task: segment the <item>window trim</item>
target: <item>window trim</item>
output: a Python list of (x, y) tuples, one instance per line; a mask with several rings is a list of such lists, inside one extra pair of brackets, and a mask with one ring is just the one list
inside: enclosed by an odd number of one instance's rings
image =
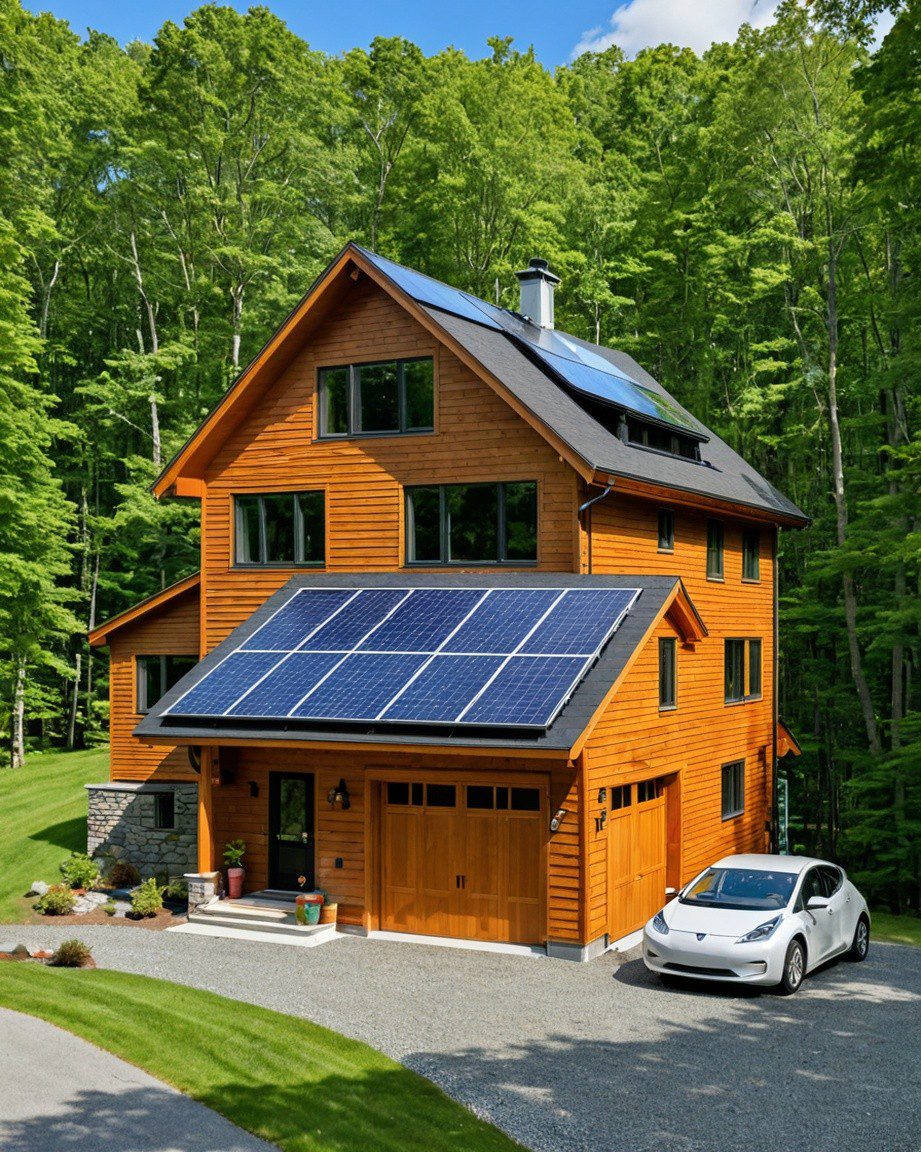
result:
[[(658, 684), (659, 688), (659, 712), (674, 711), (678, 708), (677, 637), (660, 637), (658, 642), (659, 670)], [(670, 701), (664, 699), (663, 688), (663, 657), (666, 650), (671, 651), (671, 668)]]
[[(712, 518), (707, 520), (706, 530), (707, 534), (706, 543), (706, 579), (713, 582), (725, 582), (725, 527), (722, 520)], [(719, 570), (711, 572), (710, 562), (711, 558), (711, 540), (710, 535), (713, 528), (718, 529), (718, 548)]]
[[(502, 481), (483, 481), (419, 484), (405, 485), (403, 489), (403, 568), (461, 568), (519, 567), (534, 568), (540, 561), (540, 480), (515, 479)], [(463, 560), (443, 559), (450, 553), (450, 534), (447, 512), (446, 489), (454, 487), (470, 488), (477, 487), (494, 487), (498, 489), (497, 526), (498, 557), (494, 560)], [(535, 498), (535, 559), (507, 559), (506, 487), (518, 484), (530, 484), (534, 486)], [(440, 558), (436, 560), (416, 560), (412, 558), (412, 548), (410, 529), (413, 520), (411, 498), (412, 492), (418, 489), (434, 489), (438, 489), (439, 501), (439, 544)]]
[[(316, 402), (315, 441), (333, 441), (427, 435), (436, 433), (438, 400), (437, 356), (432, 354), (412, 357), (376, 359), (345, 364), (329, 364), (317, 368), (315, 390)], [(365, 431), (360, 429), (360, 370), (366, 367), (394, 363), (397, 368), (397, 389), (398, 427), (394, 429)], [(405, 365), (429, 360), (432, 364), (432, 426), (423, 428), (406, 428), (406, 394)], [(326, 432), (328, 400), (324, 383), (326, 373), (344, 370), (348, 373), (347, 418), (348, 428), (347, 432), (333, 433)]]
[[(724, 706), (735, 706), (763, 699), (763, 639), (759, 637), (724, 637)], [(742, 667), (743, 695), (730, 697), (728, 693), (728, 657), (730, 644), (743, 644)], [(751, 692), (751, 661), (753, 644), (758, 645), (759, 686), (757, 692)]]
[[(723, 822), (737, 818), (745, 813), (745, 771), (746, 763), (744, 757), (721, 764), (721, 818)], [(742, 806), (727, 811), (724, 797), (725, 775), (728, 770), (739, 770), (738, 794), (734, 799)], [(735, 784), (735, 779), (730, 788), (730, 802), (733, 798), (732, 793)]]
[[(232, 526), (230, 568), (234, 570), (299, 569), (325, 569), (327, 565), (329, 530), (329, 506), (327, 485), (293, 490), (287, 488), (275, 490), (237, 491), (230, 495), (230, 514)], [(260, 559), (257, 563), (239, 560), (238, 544), (240, 536), (240, 522), (238, 504), (239, 498), (255, 498), (261, 501), (266, 497), (288, 496), (294, 501), (298, 496), (321, 493), (323, 500), (323, 555), (321, 560), (262, 561), (261, 557), (267, 548), (265, 505), (260, 501), (259, 511)], [(305, 545), (302, 536), (303, 528), (302, 520), (295, 518), (295, 553)]]
[[(761, 529), (745, 528), (742, 531), (742, 583), (756, 584), (761, 582), (760, 562), (761, 556)], [(746, 558), (749, 554), (754, 556), (754, 575), (746, 575)], [(753, 539), (757, 542), (753, 554), (748, 551), (747, 544)]]
[[(145, 715), (170, 689), (171, 685), (167, 686), (168, 674), (168, 660), (191, 660), (191, 666), (188, 671), (198, 663), (198, 655), (191, 653), (138, 653), (134, 655), (135, 665), (135, 709), (137, 715)], [(159, 660), (159, 670), (160, 692), (157, 700), (150, 702), (147, 698), (147, 683), (146, 664), (148, 660)]]
[[(676, 519), (674, 511), (669, 508), (659, 508), (657, 522), (657, 552), (662, 553), (674, 553), (675, 547)], [(666, 517), (669, 530), (664, 537), (662, 529)], [(667, 541), (663, 544), (663, 539)]]

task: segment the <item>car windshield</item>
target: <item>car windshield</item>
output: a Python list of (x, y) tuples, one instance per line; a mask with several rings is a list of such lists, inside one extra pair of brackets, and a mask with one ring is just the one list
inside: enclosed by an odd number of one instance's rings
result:
[(793, 872), (714, 867), (710, 869), (682, 894), (680, 903), (695, 906), (719, 907), (741, 910), (781, 909), (789, 903), (799, 874)]

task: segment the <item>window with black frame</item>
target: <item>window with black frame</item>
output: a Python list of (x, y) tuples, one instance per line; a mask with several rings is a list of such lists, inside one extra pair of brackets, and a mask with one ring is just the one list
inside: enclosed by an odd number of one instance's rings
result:
[(744, 759), (724, 764), (721, 769), (721, 813), (723, 821), (743, 814), (745, 805), (744, 798)]
[(415, 486), (406, 488), (406, 562), (411, 565), (532, 564), (537, 561), (537, 483), (521, 482)]
[(658, 513), (658, 550), (664, 552), (674, 552), (675, 528), (675, 521), (674, 512), (668, 509), (660, 509)]
[(426, 357), (321, 368), (318, 379), (318, 434), (320, 438), (337, 438), (431, 432), (434, 428), (434, 360)]
[(235, 541), (234, 546), (234, 563), (240, 566), (322, 566), (325, 562), (325, 493), (321, 490), (290, 493), (245, 494), (234, 496)]
[(707, 544), (706, 575), (709, 580), (724, 580), (724, 527), (722, 522), (717, 520), (708, 520), (707, 525)]
[(197, 657), (188, 655), (140, 655), (136, 657), (137, 669), (137, 712), (142, 713), (147, 712), (153, 706), (188, 672), (198, 663)]
[(743, 581), (756, 582), (760, 580), (760, 532), (754, 529), (743, 531), (742, 538), (743, 561), (742, 568), (742, 575)]
[(661, 710), (674, 709), (677, 705), (677, 640), (673, 637), (661, 637), (659, 641), (659, 706)]
[(725, 642), (724, 657), (724, 695), (726, 703), (736, 703), (760, 698), (762, 694), (762, 641), (758, 638), (727, 638)]

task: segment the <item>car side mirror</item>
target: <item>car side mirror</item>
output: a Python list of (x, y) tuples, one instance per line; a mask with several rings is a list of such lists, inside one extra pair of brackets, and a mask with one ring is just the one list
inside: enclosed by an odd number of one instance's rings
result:
[(807, 911), (814, 911), (824, 909), (828, 907), (830, 902), (827, 898), (817, 896), (813, 896), (808, 901), (806, 907)]

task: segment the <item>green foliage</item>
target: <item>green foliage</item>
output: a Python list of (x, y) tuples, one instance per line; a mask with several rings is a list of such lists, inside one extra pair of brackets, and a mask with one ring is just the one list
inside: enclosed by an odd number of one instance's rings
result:
[(132, 893), (131, 899), (132, 917), (137, 918), (147, 918), (155, 916), (163, 907), (163, 889), (154, 877), (150, 877), (139, 885)]
[(164, 901), (165, 900), (181, 904), (188, 902), (188, 882), (183, 878), (174, 878), (166, 884), (163, 890)]
[(225, 865), (229, 867), (238, 868), (242, 867), (244, 857), (246, 849), (245, 842), (241, 839), (235, 839), (226, 844), (222, 854)]
[(117, 903), (110, 898), (102, 907), (103, 912), (108, 916), (112, 917), (116, 914), (117, 908)]
[(97, 862), (84, 853), (80, 852), (73, 852), (69, 858), (61, 863), (60, 870), (66, 884), (72, 888), (90, 889), (98, 882), (100, 875), (100, 870)]
[(106, 883), (112, 888), (132, 888), (140, 883), (141, 877), (137, 868), (130, 861), (120, 860), (114, 860), (107, 868), (105, 874)]
[(73, 911), (76, 901), (76, 896), (66, 884), (52, 885), (45, 894), (41, 896), (34, 906), (37, 911), (44, 915), (67, 915)]
[(49, 962), (52, 967), (73, 968), (87, 967), (92, 958), (90, 947), (78, 939), (71, 939), (61, 943), (53, 954)]

